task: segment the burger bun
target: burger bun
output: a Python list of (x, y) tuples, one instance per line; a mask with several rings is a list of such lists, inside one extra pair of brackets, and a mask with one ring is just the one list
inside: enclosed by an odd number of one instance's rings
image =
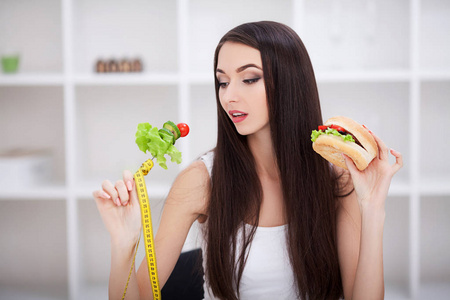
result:
[(369, 131), (361, 125), (349, 118), (340, 116), (327, 119), (324, 125), (336, 125), (344, 128), (347, 132), (352, 134), (359, 142), (364, 147), (362, 147), (355, 142), (345, 141), (339, 136), (324, 134), (320, 135), (313, 143), (313, 149), (324, 158), (335, 165), (343, 168), (348, 169), (342, 154), (345, 154), (352, 159), (356, 166), (360, 171), (364, 170), (369, 164), (378, 154), (378, 149), (376, 141)]

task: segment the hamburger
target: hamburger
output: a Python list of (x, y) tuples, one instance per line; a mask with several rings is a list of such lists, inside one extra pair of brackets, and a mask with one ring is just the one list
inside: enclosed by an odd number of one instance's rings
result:
[(341, 116), (337, 116), (329, 119), (322, 125), (318, 126), (318, 130), (312, 130), (311, 138), (313, 149), (324, 158), (335, 165), (347, 169), (345, 161), (341, 153), (343, 153), (352, 159), (356, 166), (360, 171), (364, 170), (369, 164), (378, 154), (378, 148), (375, 139), (367, 129), (353, 120), (349, 118)]

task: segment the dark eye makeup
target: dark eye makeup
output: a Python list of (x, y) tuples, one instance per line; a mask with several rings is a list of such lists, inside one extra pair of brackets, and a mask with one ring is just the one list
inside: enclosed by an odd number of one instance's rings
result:
[(247, 79), (243, 80), (244, 83), (249, 84), (255, 83), (259, 81), (258, 80), (262, 79), (259, 77), (255, 77), (257, 78)]
[[(248, 85), (258, 82), (261, 78), (262, 77), (254, 77), (256, 78), (244, 79), (243, 78), (242, 82)], [(220, 82), (219, 80), (218, 84), (219, 88), (223, 88), (228, 86), (229, 84), (229, 82)]]

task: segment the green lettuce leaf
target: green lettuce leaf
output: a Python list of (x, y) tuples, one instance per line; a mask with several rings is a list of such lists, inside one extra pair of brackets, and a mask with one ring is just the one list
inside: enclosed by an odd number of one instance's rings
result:
[(344, 141), (355, 142), (355, 141), (351, 135), (348, 134), (344, 136)]
[(167, 154), (171, 157), (171, 161), (176, 163), (179, 164), (182, 162), (182, 156), (180, 151), (173, 145), (171, 145), (167, 151)]
[(145, 153), (148, 149), (148, 138), (147, 136), (148, 132), (152, 126), (148, 123), (139, 123), (138, 126), (136, 134), (136, 144), (138, 145), (139, 149)]
[(136, 137), (136, 143), (141, 151), (145, 153), (150, 152), (151, 155), (156, 158), (157, 162), (162, 168), (167, 169), (165, 154), (171, 156), (171, 161), (180, 164), (182, 160), (181, 158), (181, 154), (178, 150), (173, 144), (173, 136), (165, 132), (159, 132), (158, 127), (153, 127), (148, 123), (140, 123), (137, 128)]
[(321, 130), (313, 130), (311, 134), (311, 141), (314, 142), (315, 142), (318, 137), (323, 134), (333, 135), (338, 136), (340, 136), (344, 141), (355, 142), (355, 141), (351, 135), (349, 134), (343, 134), (339, 133), (336, 129), (331, 128), (327, 128), (325, 131)]
[(313, 130), (311, 136), (311, 141), (314, 142), (315, 142), (318, 137), (322, 134), (322, 131)]

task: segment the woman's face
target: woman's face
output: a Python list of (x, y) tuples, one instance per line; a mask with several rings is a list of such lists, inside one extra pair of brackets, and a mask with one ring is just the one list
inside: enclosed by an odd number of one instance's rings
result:
[(221, 48), (219, 53), (216, 74), (219, 84), (219, 98), (222, 107), (233, 122), (240, 135), (250, 135), (265, 129), (269, 130), (269, 120), (267, 103), (261, 57), (259, 50), (240, 43), (229, 42), (225, 42)]

